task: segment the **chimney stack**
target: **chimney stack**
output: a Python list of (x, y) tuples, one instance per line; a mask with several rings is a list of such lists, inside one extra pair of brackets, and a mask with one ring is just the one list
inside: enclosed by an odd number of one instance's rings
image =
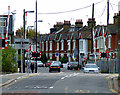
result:
[(77, 19), (75, 23), (75, 27), (81, 28), (83, 25), (82, 19)]
[[(88, 22), (88, 27), (92, 27), (92, 18), (88, 18), (87, 24)], [(96, 26), (96, 22), (94, 17), (93, 22), (93, 26)]]

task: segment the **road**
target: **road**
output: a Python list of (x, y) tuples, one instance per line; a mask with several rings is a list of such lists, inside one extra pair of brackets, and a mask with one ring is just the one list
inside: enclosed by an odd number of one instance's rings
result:
[(5, 93), (115, 93), (110, 88), (110, 84), (107, 78), (106, 79), (107, 75), (105, 74), (85, 74), (81, 71), (71, 70), (63, 69), (62, 68), (60, 73), (56, 72), (53, 72), (49, 73), (49, 69), (45, 67), (39, 67), (38, 70), (39, 71), (38, 75), (27, 77), (26, 77), (8, 85), (2, 88), (2, 92)]

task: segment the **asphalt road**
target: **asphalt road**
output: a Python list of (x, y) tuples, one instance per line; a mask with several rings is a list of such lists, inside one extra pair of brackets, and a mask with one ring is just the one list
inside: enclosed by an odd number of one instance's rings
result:
[(81, 71), (71, 70), (61, 69), (61, 73), (55, 72), (48, 73), (49, 69), (45, 67), (40, 67), (42, 68), (38, 68), (39, 74), (35, 76), (33, 76), (27, 77), (17, 81), (16, 82), (9, 85), (3, 88), (2, 87), (2, 92), (5, 93), (115, 93), (110, 89), (110, 85), (106, 75), (104, 74), (85, 74)]

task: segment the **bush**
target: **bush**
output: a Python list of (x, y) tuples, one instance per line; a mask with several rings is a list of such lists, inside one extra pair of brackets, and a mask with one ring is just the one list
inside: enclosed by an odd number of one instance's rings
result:
[(64, 58), (63, 56), (60, 60), (61, 63), (67, 63), (68, 62), (68, 58), (64, 56)]
[(2, 72), (11, 72), (12, 73), (17, 72), (17, 64), (15, 58), (15, 56), (16, 50), (14, 49), (10, 46), (8, 46), (7, 49), (3, 49), (2, 52)]

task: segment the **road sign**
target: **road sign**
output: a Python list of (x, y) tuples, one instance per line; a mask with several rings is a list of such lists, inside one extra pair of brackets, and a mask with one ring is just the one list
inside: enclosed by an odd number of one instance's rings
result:
[(22, 46), (22, 49), (28, 49), (29, 47), (29, 39), (15, 39), (15, 49), (21, 49)]
[(55, 55), (56, 57), (60, 55), (58, 54), (57, 52)]

